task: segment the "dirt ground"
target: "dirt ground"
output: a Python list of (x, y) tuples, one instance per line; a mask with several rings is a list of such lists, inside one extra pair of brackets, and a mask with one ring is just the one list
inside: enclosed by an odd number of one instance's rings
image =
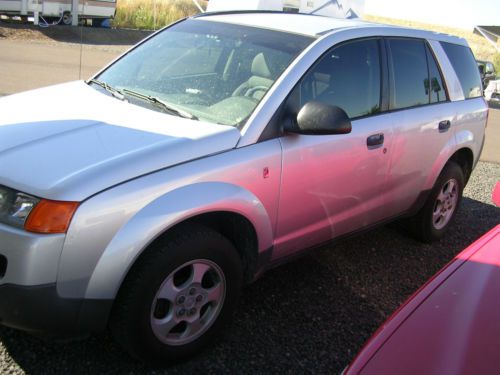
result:
[(116, 46), (133, 45), (152, 33), (149, 31), (121, 29), (112, 29), (85, 27), (52, 26), (47, 28), (44, 28), (30, 24), (25, 24), (0, 21), (0, 40), (10, 40), (35, 42), (56, 43), (60, 42), (71, 43), (83, 43), (87, 45), (105, 46)]

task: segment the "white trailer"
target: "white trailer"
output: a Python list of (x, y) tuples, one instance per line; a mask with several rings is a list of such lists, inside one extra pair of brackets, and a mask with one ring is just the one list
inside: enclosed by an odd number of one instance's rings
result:
[(45, 18), (61, 18), (61, 22), (68, 25), (72, 23), (73, 8), (76, 4), (78, 8), (78, 18), (82, 19), (105, 19), (114, 17), (116, 10), (116, 0), (79, 0), (75, 1), (69, 0), (0, 0), (0, 14), (12, 16), (30, 17), (33, 16), (36, 20), (39, 15)]
[(208, 12), (228, 11), (237, 10), (260, 10), (281, 11), (313, 14), (341, 18), (359, 18), (363, 15), (364, 11), (365, 0), (241, 0), (237, 1), (233, 0), (209, 0), (207, 8)]

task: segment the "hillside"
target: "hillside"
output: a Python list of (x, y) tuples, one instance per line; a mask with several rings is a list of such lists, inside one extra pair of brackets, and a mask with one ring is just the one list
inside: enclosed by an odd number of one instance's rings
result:
[(496, 54), (497, 64), (497, 71), (500, 71), (500, 53), (495, 53), (495, 49), (481, 36), (474, 34), (471, 29), (470, 31), (462, 29), (416, 22), (382, 17), (367, 15), (363, 18), (368, 21), (373, 22), (395, 25), (430, 30), (447, 34), (455, 35), (466, 39), (474, 53), (477, 59), (493, 61)]

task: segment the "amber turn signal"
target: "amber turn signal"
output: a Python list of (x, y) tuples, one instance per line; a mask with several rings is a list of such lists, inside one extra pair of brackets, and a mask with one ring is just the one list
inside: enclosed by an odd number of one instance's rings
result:
[(38, 233), (66, 233), (74, 213), (78, 206), (78, 202), (53, 201), (47, 200), (41, 200), (35, 207), (29, 215), (24, 225), (26, 231)]

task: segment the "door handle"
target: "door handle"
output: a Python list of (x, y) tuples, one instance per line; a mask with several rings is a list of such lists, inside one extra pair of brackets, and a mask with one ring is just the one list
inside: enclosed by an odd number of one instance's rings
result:
[(448, 130), (450, 128), (451, 124), (452, 123), (448, 120), (444, 120), (444, 121), (439, 122), (439, 130), (440, 132), (444, 132)]
[(384, 135), (383, 133), (379, 133), (379, 134), (370, 135), (367, 139), (367, 146), (370, 147), (382, 145), (384, 142)]

